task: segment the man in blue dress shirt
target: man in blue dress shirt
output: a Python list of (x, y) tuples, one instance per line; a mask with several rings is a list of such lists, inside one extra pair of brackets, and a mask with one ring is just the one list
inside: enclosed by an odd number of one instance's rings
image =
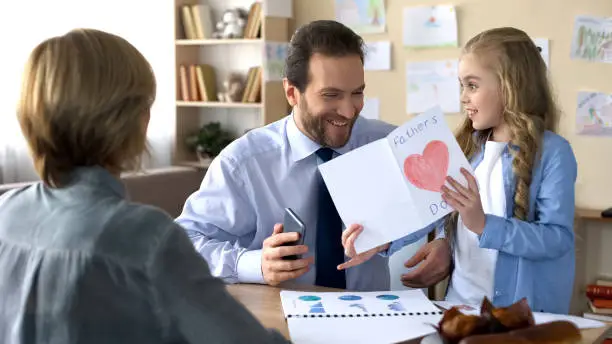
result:
[[(384, 122), (358, 117), (364, 103), (364, 55), (362, 38), (339, 22), (322, 20), (310, 23), (297, 30), (290, 42), (285, 68), (284, 86), (286, 97), (293, 109), (289, 116), (263, 127), (252, 130), (232, 143), (215, 158), (208, 170), (199, 190), (189, 197), (182, 213), (176, 221), (184, 227), (196, 248), (209, 264), (212, 273), (229, 283), (262, 283), (274, 285), (290, 280), (303, 284), (314, 284), (364, 291), (389, 289), (388, 259), (379, 255), (357, 267), (335, 274), (337, 264), (345, 261), (340, 239), (342, 224), (330, 200), (318, 170), (318, 164), (386, 136), (395, 127)], [(304, 245), (282, 246), (297, 239), (297, 233), (283, 233), (282, 223), (285, 207), (292, 208), (305, 223)], [(299, 260), (282, 259), (289, 255), (303, 255)], [(433, 273), (432, 269), (426, 269), (425, 274)]]

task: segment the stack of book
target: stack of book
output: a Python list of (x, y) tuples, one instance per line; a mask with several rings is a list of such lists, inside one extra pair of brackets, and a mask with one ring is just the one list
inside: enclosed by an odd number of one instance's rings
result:
[(584, 313), (584, 317), (602, 321), (612, 322), (612, 281), (604, 280), (598, 280), (593, 284), (587, 285), (585, 293), (588, 300), (589, 311)]
[(180, 99), (184, 101), (203, 101), (208, 102), (217, 100), (216, 74), (214, 69), (211, 65), (205, 64), (192, 64), (190, 65), (180, 65), (179, 71), (180, 85)]
[[(205, 64), (181, 64), (179, 68), (180, 90), (179, 100), (186, 101), (193, 101), (208, 102), (223, 101), (227, 102), (232, 100), (223, 99), (219, 98), (215, 69), (211, 65)], [(249, 69), (244, 80), (243, 90), (240, 99), (233, 100), (234, 102), (253, 103), (261, 102), (262, 88), (263, 78), (261, 66), (254, 66)]]

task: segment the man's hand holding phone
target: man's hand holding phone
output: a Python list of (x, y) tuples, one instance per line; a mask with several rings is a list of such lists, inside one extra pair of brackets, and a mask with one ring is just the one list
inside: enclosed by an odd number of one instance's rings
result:
[(296, 232), (283, 233), (283, 224), (275, 224), (272, 235), (264, 240), (262, 252), (262, 270), (264, 281), (268, 284), (274, 286), (284, 281), (294, 279), (306, 273), (309, 269), (309, 265), (314, 263), (314, 257), (294, 259), (284, 259), (284, 257), (291, 256), (298, 256), (308, 253), (308, 247), (302, 244), (291, 246), (286, 246), (292, 243), (300, 241), (300, 234)]

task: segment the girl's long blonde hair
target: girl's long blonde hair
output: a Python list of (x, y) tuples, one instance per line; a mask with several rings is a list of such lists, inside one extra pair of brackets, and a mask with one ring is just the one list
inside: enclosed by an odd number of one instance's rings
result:
[[(543, 135), (546, 130), (556, 132), (559, 114), (549, 84), (547, 68), (538, 49), (526, 33), (518, 29), (510, 27), (503, 27), (485, 31), (468, 40), (461, 55), (472, 54), (487, 67), (495, 73), (499, 82), (499, 90), (503, 105), (503, 119), (510, 131), (509, 149), (513, 157), (512, 169), (516, 179), (514, 199), (513, 217), (523, 220), (527, 218), (529, 211), (529, 190), (532, 178), (532, 169), (540, 155)], [(492, 129), (477, 131), (473, 128), (471, 121), (467, 115), (455, 136), (465, 155), (470, 159), (476, 154), (487, 139)], [(458, 216), (456, 210), (445, 219), (445, 235), (453, 242)]]

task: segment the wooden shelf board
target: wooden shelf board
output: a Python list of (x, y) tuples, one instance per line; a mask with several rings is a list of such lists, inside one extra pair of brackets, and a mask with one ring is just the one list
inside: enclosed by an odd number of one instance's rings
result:
[(176, 105), (179, 107), (199, 107), (222, 108), (262, 108), (262, 104), (258, 102), (256, 103), (234, 102), (213, 102), (191, 101), (176, 101)]
[(195, 161), (181, 161), (176, 164), (177, 165), (181, 166), (192, 167), (200, 169), (207, 169), (210, 165), (210, 163), (204, 163), (197, 160), (193, 160)]
[(178, 46), (189, 46), (212, 45), (223, 45), (244, 44), (250, 44), (261, 43), (264, 41), (261, 39), (179, 39), (174, 42)]
[(578, 218), (585, 220), (604, 222), (608, 222), (612, 223), (612, 218), (605, 218), (601, 216), (601, 214), (602, 210), (593, 209), (577, 208), (576, 208), (575, 212), (575, 216)]

